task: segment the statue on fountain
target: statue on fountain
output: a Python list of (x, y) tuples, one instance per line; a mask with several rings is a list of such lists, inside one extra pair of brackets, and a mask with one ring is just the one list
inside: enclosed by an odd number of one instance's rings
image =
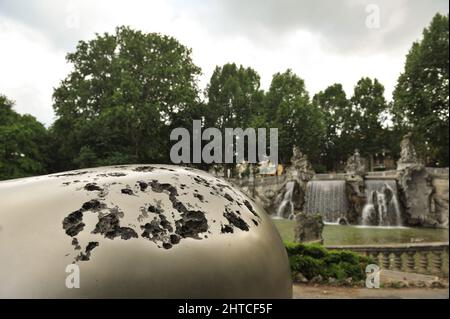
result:
[(314, 175), (315, 173), (308, 159), (307, 155), (302, 153), (297, 145), (293, 145), (293, 156), (291, 157), (291, 161), (292, 169), (296, 172), (302, 175)]
[(349, 157), (346, 163), (346, 173), (350, 174), (363, 175), (365, 174), (366, 168), (364, 158), (362, 158), (360, 154), (358, 149), (355, 149), (354, 154)]
[(286, 172), (286, 180), (277, 192), (278, 194), (274, 200), (274, 205), (279, 208), (277, 210), (277, 215), (281, 217), (288, 218), (286, 217), (292, 218), (295, 214), (297, 212), (301, 210), (304, 204), (306, 188), (306, 183), (312, 178), (315, 173), (306, 155), (301, 152), (298, 146), (293, 146), (293, 155), (291, 158), (291, 166), (287, 167)]
[(397, 169), (397, 170), (401, 170), (407, 168), (405, 167), (415, 166), (419, 164), (419, 162), (416, 151), (413, 144), (411, 140), (412, 135), (411, 131), (405, 135), (404, 136), (401, 142), (400, 147), (401, 147), (400, 158), (398, 162)]

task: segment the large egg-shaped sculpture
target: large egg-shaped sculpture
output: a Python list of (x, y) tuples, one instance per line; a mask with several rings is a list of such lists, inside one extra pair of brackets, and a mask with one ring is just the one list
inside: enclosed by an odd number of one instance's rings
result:
[(226, 182), (201, 171), (174, 166), (150, 165), (130, 165), (98, 168), (0, 182), (0, 298), (292, 298), (292, 288), (287, 255), (279, 235), (265, 212), (247, 197)]

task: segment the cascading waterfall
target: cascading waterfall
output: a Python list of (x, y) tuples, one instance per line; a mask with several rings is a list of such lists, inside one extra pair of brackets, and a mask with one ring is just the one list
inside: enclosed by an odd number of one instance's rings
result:
[(367, 200), (362, 213), (362, 221), (363, 225), (388, 226), (402, 226), (401, 212), (397, 194), (397, 185), (395, 180), (365, 180), (365, 189)]
[(337, 223), (342, 216), (344, 216), (348, 209), (348, 203), (346, 193), (345, 181), (341, 180), (313, 180), (308, 182), (307, 186), (306, 195), (305, 212), (308, 214), (321, 214), (323, 218), (324, 222), (333, 223)]
[(283, 199), (280, 204), (277, 210), (277, 216), (281, 218), (289, 217), (293, 214), (294, 210), (293, 195), (296, 181), (290, 181), (286, 183), (285, 188), (286, 189), (284, 195)]

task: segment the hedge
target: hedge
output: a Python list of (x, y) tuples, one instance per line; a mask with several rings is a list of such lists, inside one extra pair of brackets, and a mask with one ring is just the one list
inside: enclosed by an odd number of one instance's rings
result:
[(309, 280), (320, 275), (324, 281), (333, 278), (338, 281), (344, 281), (351, 277), (353, 282), (364, 280), (366, 276), (365, 269), (368, 264), (374, 263), (373, 259), (365, 256), (359, 255), (350, 251), (340, 250), (329, 250), (318, 244), (308, 244), (285, 242), (285, 246), (288, 254), (293, 277), (300, 273)]

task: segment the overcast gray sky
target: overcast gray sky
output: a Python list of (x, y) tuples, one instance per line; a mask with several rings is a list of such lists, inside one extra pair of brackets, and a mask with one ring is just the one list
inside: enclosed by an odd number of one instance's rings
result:
[(53, 90), (72, 68), (65, 61), (66, 53), (74, 50), (78, 39), (87, 40), (93, 38), (95, 32), (113, 32), (117, 25), (127, 25), (148, 32), (158, 32), (174, 36), (182, 43), (193, 49), (194, 62), (202, 68), (203, 73), (200, 79), (200, 87), (204, 88), (210, 77), (215, 66), (230, 62), (252, 67), (261, 75), (262, 88), (267, 89), (273, 74), (290, 68), (305, 80), (307, 88), (311, 95), (336, 82), (342, 83), (348, 95), (352, 93), (354, 85), (362, 76), (377, 77), (386, 87), (386, 98), (390, 100), (398, 76), (403, 69), (405, 56), (414, 40), (419, 40), (424, 27), (428, 25), (435, 13), (448, 14), (448, 0), (223, 0), (195, 1), (169, 0), (0, 0), (0, 92), (17, 102), (15, 108), (19, 113), (30, 113), (49, 126), (54, 120), (51, 97)]

